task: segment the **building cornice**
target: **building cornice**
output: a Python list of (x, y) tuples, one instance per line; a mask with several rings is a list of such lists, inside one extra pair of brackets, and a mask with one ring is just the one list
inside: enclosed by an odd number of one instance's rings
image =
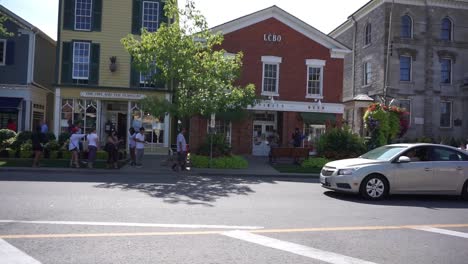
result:
[(350, 16), (349, 16), (347, 20), (335, 29), (329, 33), (329, 37), (330, 36), (335, 38), (339, 36), (347, 30), (353, 25), (352, 18), (353, 16), (355, 20), (359, 20), (383, 4), (387, 3), (391, 3), (407, 5), (419, 6), (423, 6), (427, 5), (433, 7), (437, 7), (455, 9), (461, 9), (468, 10), (468, 0), (372, 0), (366, 4), (359, 9)]
[(248, 15), (239, 18), (215, 27), (210, 30), (214, 33), (220, 33), (224, 35), (247, 27), (271, 18), (273, 18), (288, 26), (294, 30), (304, 35), (310, 39), (329, 49), (331, 58), (343, 58), (344, 56), (342, 53), (346, 54), (351, 52), (349, 48), (315, 28), (276, 6), (272, 6), (270, 7)]

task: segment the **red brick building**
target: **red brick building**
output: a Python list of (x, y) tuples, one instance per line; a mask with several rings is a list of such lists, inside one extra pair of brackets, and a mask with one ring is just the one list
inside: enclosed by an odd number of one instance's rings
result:
[[(268, 155), (268, 137), (275, 130), (279, 133), (281, 145), (287, 146), (296, 127), (306, 135), (305, 146), (313, 146), (316, 140), (325, 129), (326, 125), (341, 121), (344, 108), (341, 102), (342, 96), (344, 55), (350, 52), (347, 47), (281, 9), (276, 6), (268, 8), (226, 23), (211, 29), (215, 32), (221, 32), (224, 36), (223, 49), (230, 53), (244, 52), (243, 68), (239, 84), (244, 85), (251, 83), (255, 84), (258, 97), (263, 99), (256, 105), (249, 107), (249, 115), (240, 121), (216, 120), (216, 129), (218, 133), (224, 133), (236, 154)], [(193, 118), (190, 123), (190, 142), (192, 149), (197, 149), (206, 137), (208, 129), (207, 118)]]

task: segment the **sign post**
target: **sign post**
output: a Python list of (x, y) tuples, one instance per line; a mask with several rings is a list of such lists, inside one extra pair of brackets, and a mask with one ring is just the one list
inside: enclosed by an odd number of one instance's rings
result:
[(213, 139), (213, 134), (215, 126), (215, 114), (213, 113), (212, 112), (211, 116), (209, 128), (210, 138), (210, 169), (212, 166), (212, 157)]

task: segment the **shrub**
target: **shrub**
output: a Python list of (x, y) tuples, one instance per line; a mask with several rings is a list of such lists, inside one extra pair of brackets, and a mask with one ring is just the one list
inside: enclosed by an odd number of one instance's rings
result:
[(363, 139), (357, 135), (352, 133), (348, 128), (333, 128), (320, 137), (317, 149), (318, 155), (324, 157), (328, 159), (340, 159), (356, 157), (364, 153), (366, 149)]
[(46, 139), (49, 141), (56, 140), (56, 137), (54, 133), (52, 132), (47, 132), (46, 135)]
[(70, 133), (66, 132), (64, 132), (60, 134), (58, 140), (59, 145), (62, 146), (63, 146), (66, 141), (70, 138)]
[[(226, 139), (224, 134), (216, 134), (212, 135), (212, 153), (213, 157), (227, 156), (231, 154), (231, 147), (226, 143)], [(210, 156), (210, 152), (211, 144), (210, 139), (211, 135), (207, 135), (206, 139), (205, 137), (205, 142), (201, 145), (197, 153), (197, 154), (206, 156)]]
[(16, 134), (14, 131), (7, 129), (0, 129), (0, 149), (4, 149), (8, 147), (12, 142), (12, 138), (13, 140), (16, 136)]
[[(232, 155), (234, 156), (229, 156), (213, 158), (212, 163), (212, 168), (225, 169), (238, 169), (247, 168), (248, 166), (248, 162), (243, 158), (244, 157)], [(198, 168), (209, 168), (210, 162), (210, 157), (206, 156), (196, 155), (191, 155), (191, 158), (192, 166)]]
[(96, 155), (96, 159), (99, 160), (107, 160), (107, 152), (100, 150), (98, 151), (97, 151)]
[(22, 150), (20, 153), (20, 158), (32, 158), (33, 154), (34, 153), (30, 150)]
[(26, 141), (22, 144), (21, 143), (20, 150), (21, 152), (26, 151), (32, 151), (32, 142), (30, 139)]
[(45, 146), (46, 149), (50, 151), (58, 151), (60, 148), (60, 146), (58, 142), (54, 139), (52, 140), (50, 140)]
[(62, 151), (62, 159), (71, 159), (71, 152), (69, 151)]
[(312, 157), (303, 161), (301, 165), (304, 168), (322, 168), (325, 164), (329, 162), (331, 160), (321, 157)]
[(27, 142), (29, 140), (31, 140), (32, 132), (30, 131), (22, 131), (17, 134), (14, 141), (11, 146), (15, 149), (18, 150), (20, 150), (23, 144)]
[(58, 159), (59, 157), (59, 151), (51, 151), (49, 157), (51, 159)]

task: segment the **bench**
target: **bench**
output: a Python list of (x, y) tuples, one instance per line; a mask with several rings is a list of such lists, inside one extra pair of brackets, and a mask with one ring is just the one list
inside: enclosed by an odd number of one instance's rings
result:
[(293, 158), (296, 162), (296, 160), (305, 159), (309, 156), (309, 150), (308, 148), (304, 148), (284, 147), (275, 147), (271, 148), (271, 154), (270, 161), (274, 161), (278, 159), (279, 158)]

